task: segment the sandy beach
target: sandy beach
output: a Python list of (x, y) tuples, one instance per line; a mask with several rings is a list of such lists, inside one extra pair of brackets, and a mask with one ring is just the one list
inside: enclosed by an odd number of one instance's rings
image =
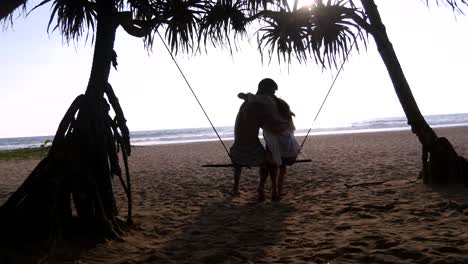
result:
[[(244, 170), (241, 180), (241, 197), (232, 197), (229, 193), (232, 183), (232, 168), (201, 168), (203, 164), (228, 163), (228, 157), (219, 141), (212, 142), (134, 147), (130, 160), (131, 175), (133, 179), (134, 215), (135, 227), (124, 235), (125, 242), (109, 241), (83, 253), (79, 258), (66, 263), (306, 263), (468, 263), (468, 187), (435, 188), (424, 185), (417, 178), (421, 164), (421, 149), (416, 137), (408, 131), (314, 136), (308, 139), (300, 158), (313, 160), (309, 163), (300, 163), (289, 168), (285, 186), (287, 194), (281, 202), (271, 202), (270, 195), (264, 203), (255, 202), (255, 191), (258, 180), (256, 169)], [(39, 160), (17, 160), (13, 161), (0, 161), (0, 204), (5, 201), (37, 164)], [(468, 127), (437, 129), (438, 135), (448, 137), (460, 155), (468, 157)], [(126, 217), (126, 200), (117, 178), (114, 181), (122, 217)]]

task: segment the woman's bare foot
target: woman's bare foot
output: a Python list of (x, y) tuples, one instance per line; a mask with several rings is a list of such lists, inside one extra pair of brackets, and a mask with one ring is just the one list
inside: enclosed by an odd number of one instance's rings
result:
[(266, 201), (265, 200), (265, 194), (264, 190), (260, 189), (257, 189), (257, 201), (260, 202)]
[(234, 197), (239, 197), (240, 196), (240, 192), (239, 189), (234, 189), (231, 191), (231, 195)]

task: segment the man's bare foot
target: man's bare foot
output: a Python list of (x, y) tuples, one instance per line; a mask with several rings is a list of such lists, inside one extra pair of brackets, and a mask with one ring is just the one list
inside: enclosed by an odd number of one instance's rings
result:
[(234, 189), (231, 191), (231, 195), (235, 197), (241, 196), (240, 195), (240, 191), (238, 189)]
[(282, 197), (280, 197), (282, 196), (276, 193), (272, 193), (272, 197), (271, 200), (277, 202), (275, 201), (280, 201)]
[(265, 194), (264, 190), (260, 189), (257, 189), (257, 201), (260, 202), (266, 201), (265, 200)]

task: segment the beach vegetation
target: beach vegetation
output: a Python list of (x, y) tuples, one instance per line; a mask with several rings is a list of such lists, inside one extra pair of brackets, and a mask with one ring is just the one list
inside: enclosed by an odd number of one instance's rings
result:
[(48, 148), (38, 147), (40, 148), (25, 148), (10, 150), (4, 150), (0, 151), (0, 160), (18, 160), (37, 159), (41, 159), (46, 157), (48, 152)]
[[(464, 159), (457, 154), (447, 139), (439, 138), (427, 123), (420, 112), (391, 43), (374, 0), (343, 0), (315, 1), (312, 5), (299, 7), (296, 0), (291, 7), (288, 0), (222, 0), (218, 1), (196, 0), (80, 0), (43, 0), (31, 10), (51, 5), (50, 31), (56, 30), (61, 33), (66, 42), (77, 41), (85, 36), (93, 40), (94, 53), (89, 81), (84, 93), (76, 97), (63, 117), (47, 155), (36, 167), (25, 181), (0, 209), (0, 222), (5, 234), (21, 229), (27, 236), (37, 235), (49, 237), (50, 245), (54, 245), (73, 227), (71, 219), (80, 220), (98, 233), (103, 238), (121, 238), (123, 223), (118, 217), (112, 182), (114, 176), (118, 177), (127, 197), (127, 223), (132, 223), (132, 200), (128, 158), (131, 153), (128, 129), (123, 111), (108, 79), (112, 67), (117, 68), (117, 53), (114, 49), (117, 28), (122, 27), (128, 34), (142, 39), (147, 49), (151, 49), (156, 37), (163, 39), (174, 54), (203, 52), (206, 46), (238, 48), (237, 41), (247, 36), (249, 32), (256, 32), (259, 50), (263, 58), (269, 62), (276, 56), (279, 62), (289, 63), (293, 59), (306, 63), (311, 61), (320, 65), (325, 69), (338, 68), (345, 61), (350, 51), (368, 47), (369, 36), (373, 38), (391, 79), (412, 130), (422, 144), (423, 156), (424, 180), (429, 183), (440, 183), (466, 176)], [(13, 22), (14, 10), (26, 10), (27, 0), (2, 0), (0, 10), (0, 21), (7, 25)], [(464, 0), (434, 0), (438, 3), (443, 3), (460, 13), (468, 3)], [(125, 169), (122, 173), (121, 160)]]

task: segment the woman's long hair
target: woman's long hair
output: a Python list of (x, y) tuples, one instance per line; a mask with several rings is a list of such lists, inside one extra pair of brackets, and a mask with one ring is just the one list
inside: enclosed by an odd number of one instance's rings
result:
[(283, 118), (290, 120), (292, 120), (292, 116), (296, 116), (295, 115), (291, 110), (289, 104), (285, 101), (275, 96), (275, 98), (277, 105), (279, 113)]
[(287, 120), (289, 124), (289, 129), (293, 131), (295, 130), (295, 125), (294, 125), (292, 117), (296, 115), (291, 111), (289, 104), (285, 101), (275, 96), (275, 100), (277, 105), (278, 111), (281, 117)]

